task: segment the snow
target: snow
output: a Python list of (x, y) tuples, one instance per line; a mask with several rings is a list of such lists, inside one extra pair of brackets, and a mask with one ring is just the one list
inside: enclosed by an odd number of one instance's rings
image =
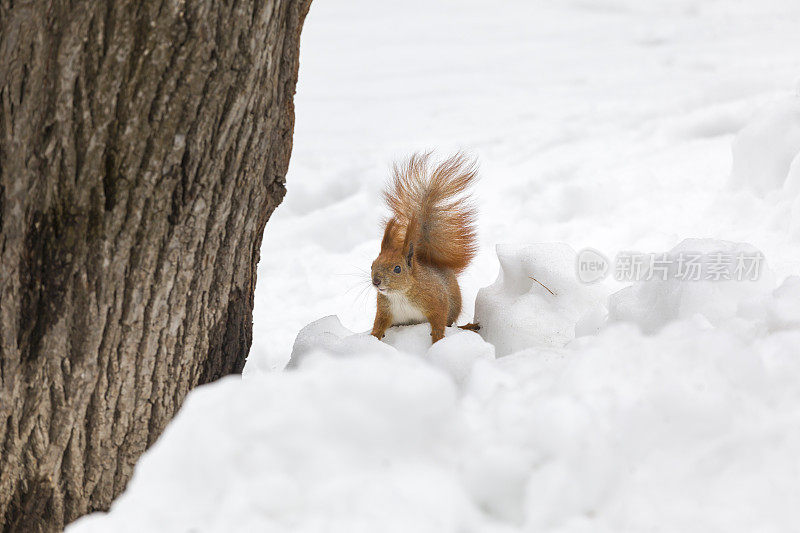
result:
[[(733, 258), (740, 257), (762, 257), (763, 253), (746, 243), (734, 243), (709, 239), (686, 239), (667, 253), (665, 257), (677, 259), (664, 263), (667, 269), (650, 280), (640, 281), (613, 294), (609, 299), (609, 320), (614, 321), (628, 321), (638, 324), (644, 332), (651, 333), (660, 329), (673, 320), (701, 315), (712, 324), (718, 325), (735, 316), (741, 304), (758, 297), (774, 288), (774, 280), (768, 266), (762, 260), (753, 274), (758, 270), (758, 276), (750, 280), (743, 268), (741, 279), (732, 272), (726, 273), (733, 279), (717, 279), (712, 266), (718, 254), (730, 256), (733, 269), (736, 265)], [(691, 254), (697, 254), (697, 264), (700, 279), (692, 279), (694, 274), (684, 281), (678, 276), (681, 263), (677, 260), (682, 254), (686, 259)]]
[(557, 243), (546, 243), (521, 247), (506, 245), (497, 245), (497, 254), (500, 265), (500, 275), (493, 285), (479, 290), (475, 305), (475, 319), (481, 326), (481, 336), (495, 346), (498, 355), (505, 355), (534, 346), (563, 346), (575, 337), (575, 327), (583, 315), (602, 313), (604, 302), (603, 294), (595, 286), (582, 284), (575, 275), (577, 254), (568, 245)]
[(786, 186), (792, 194), (797, 195), (800, 185), (797, 181), (797, 169), (800, 164), (800, 95), (792, 95), (775, 102), (758, 111), (756, 117), (737, 134), (733, 144), (733, 161), (732, 182), (734, 186), (746, 187), (756, 193), (762, 195), (772, 190)]
[[(176, 419), (140, 461), (129, 485), (108, 514), (93, 514), (71, 525), (70, 532), (106, 531), (433, 532), (773, 532), (795, 530), (800, 480), (800, 171), (797, 111), (800, 6), (789, 0), (571, 0), (566, 2), (450, 0), (391, 2), (343, 0), (313, 4), (303, 34), (294, 149), (287, 182), (288, 195), (267, 225), (258, 272), (253, 345), (243, 378), (231, 377), (192, 391)], [(480, 158), (482, 179), (476, 190), (481, 248), (474, 264), (461, 278), (465, 305), (459, 324), (479, 318), (484, 328), (478, 333), (448, 328), (444, 339), (431, 347), (428, 325), (391, 328), (381, 342), (368, 335), (375, 311), (367, 271), (379, 248), (382, 208), (378, 200), (391, 161), (431, 147), (441, 155), (462, 147)], [(664, 279), (615, 280), (614, 264), (592, 284), (578, 281), (575, 258), (612, 259), (627, 251), (670, 256), (700, 251), (707, 270), (714, 254), (763, 254), (766, 266), (756, 280), (680, 280), (674, 267)]]

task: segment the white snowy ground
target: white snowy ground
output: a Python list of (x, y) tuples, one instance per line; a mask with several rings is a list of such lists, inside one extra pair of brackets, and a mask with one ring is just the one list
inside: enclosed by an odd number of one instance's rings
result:
[[(800, 488), (800, 277), (800, 233), (800, 7), (795, 0), (710, 0), (428, 1), (315, 0), (303, 33), (296, 130), (286, 199), (268, 223), (259, 269), (253, 346), (243, 379), (229, 378), (195, 391), (156, 445), (143, 457), (127, 490), (107, 513), (81, 519), (69, 531), (534, 532), (774, 532), (796, 530)], [(461, 282), (466, 300), (462, 321), (472, 320), (477, 292), (481, 335), (454, 331), (431, 349), (426, 325), (395, 329), (382, 343), (362, 333), (371, 326), (374, 303), (365, 273), (379, 245), (379, 193), (391, 161), (430, 147), (442, 154), (463, 147), (480, 158), (481, 254)], [(592, 246), (610, 258), (621, 251), (763, 252), (769, 266), (752, 282), (659, 282), (579, 284), (575, 279), (573, 251)], [(282, 372), (297, 336), (293, 368)], [(546, 293), (529, 275), (553, 288), (556, 296)]]

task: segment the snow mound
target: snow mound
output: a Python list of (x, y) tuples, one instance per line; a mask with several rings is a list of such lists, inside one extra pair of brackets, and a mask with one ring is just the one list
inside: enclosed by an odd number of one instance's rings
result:
[(455, 386), (447, 376), (416, 358), (362, 350), (346, 359), (327, 356), (308, 359), (302, 371), (268, 375), (242, 382), (232, 377), (192, 393), (174, 423), (170, 425), (156, 447), (143, 457), (125, 494), (114, 503), (114, 515), (95, 515), (78, 522), (72, 529), (86, 531), (307, 531), (360, 532), (377, 531), (433, 531), (453, 520), (452, 513), (470, 520), (469, 500), (451, 474), (445, 451), (454, 445), (453, 425), (457, 406)]
[(773, 293), (773, 297), (769, 302), (767, 307), (768, 317), (768, 324), (771, 331), (800, 329), (800, 277), (796, 276), (791, 276), (784, 281)]
[[(795, 451), (800, 447), (800, 406), (797, 306), (783, 307), (798, 296), (800, 280), (791, 279), (762, 302), (784, 330), (745, 335), (709, 327), (695, 320), (677, 320), (651, 336), (628, 324), (612, 323), (598, 335), (579, 338), (563, 348), (528, 348), (497, 360), (476, 333), (456, 331), (428, 349), (424, 357), (362, 341), (364, 334), (348, 335), (334, 316), (316, 322), (298, 339), (308, 352), (292, 372), (258, 374), (243, 381), (231, 377), (192, 392), (177, 417), (139, 464), (126, 492), (113, 505), (110, 513), (89, 515), (69, 527), (70, 532), (183, 531), (358, 532), (489, 533), (623, 531), (786, 531), (795, 524), (800, 475)], [(423, 326), (395, 328), (395, 338), (429, 336)], [(349, 344), (347, 357), (337, 351)]]
[(800, 276), (790, 276), (776, 289), (764, 297), (756, 300), (751, 301), (740, 309), (740, 316), (753, 322), (761, 331), (769, 333), (796, 330), (800, 329)]
[(642, 271), (643, 281), (639, 281), (615, 293), (609, 298), (608, 322), (626, 321), (635, 323), (646, 333), (656, 332), (674, 320), (700, 315), (712, 325), (718, 325), (737, 316), (740, 305), (771, 291), (774, 286), (774, 279), (760, 251), (748, 244), (709, 239), (686, 239), (667, 253), (658, 255), (655, 263)]
[(792, 96), (777, 101), (761, 109), (756, 115), (737, 135), (732, 145), (733, 159), (731, 182), (734, 187), (747, 189), (760, 196), (786, 186), (787, 191), (796, 195), (800, 190), (800, 96)]
[(426, 357), (429, 361), (450, 375), (458, 383), (465, 381), (469, 375), (473, 365), (479, 360), (494, 360), (495, 354), (494, 347), (482, 339), (478, 334), (453, 327), (445, 328), (445, 338), (434, 344), (431, 343), (430, 326), (426, 324), (393, 327), (388, 329), (383, 340), (379, 340), (368, 333), (355, 333), (344, 327), (337, 316), (328, 316), (311, 323), (300, 331), (295, 341), (290, 361), (287, 368), (295, 369), (304, 365), (306, 360), (322, 354), (337, 357), (343, 357), (366, 353), (389, 355), (403, 353)]
[(481, 336), (496, 347), (498, 357), (532, 346), (563, 346), (576, 336), (576, 325), (585, 314), (596, 314), (603, 302), (599, 287), (582, 284), (576, 277), (576, 252), (566, 244), (554, 243), (545, 243), (525, 246), (498, 245), (496, 249), (500, 267), (500, 274), (493, 285), (479, 290), (475, 307), (475, 319), (481, 326)]
[(495, 361), (495, 350), (494, 346), (484, 341), (477, 334), (467, 331), (459, 331), (435, 343), (428, 349), (427, 356), (430, 362), (447, 373), (459, 384), (465, 383), (470, 376), (474, 365), (480, 361)]
[(304, 359), (311, 354), (321, 351), (330, 354), (336, 354), (344, 356), (351, 353), (359, 353), (365, 350), (373, 350), (378, 353), (392, 352), (391, 347), (368, 334), (356, 335), (351, 331), (343, 326), (337, 316), (331, 315), (315, 321), (301, 329), (295, 340), (287, 368), (297, 368)]

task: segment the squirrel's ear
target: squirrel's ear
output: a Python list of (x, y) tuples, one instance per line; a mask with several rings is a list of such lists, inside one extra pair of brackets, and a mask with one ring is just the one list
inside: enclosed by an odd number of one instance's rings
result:
[(419, 219), (414, 215), (409, 222), (406, 228), (403, 245), (403, 249), (405, 252), (408, 266), (410, 267), (414, 251), (414, 242), (419, 234)]
[(392, 245), (393, 233), (393, 229), (396, 221), (394, 217), (387, 221), (383, 238), (381, 245), (381, 251), (388, 249)]

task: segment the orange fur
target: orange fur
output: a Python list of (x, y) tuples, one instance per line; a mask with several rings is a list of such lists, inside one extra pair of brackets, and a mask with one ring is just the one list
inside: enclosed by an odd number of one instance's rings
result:
[(406, 253), (413, 244), (414, 255), (420, 262), (459, 273), (465, 269), (473, 258), (477, 250), (475, 223), (476, 212), (467, 195), (468, 190), (475, 180), (477, 173), (477, 164), (460, 153), (450, 157), (434, 166), (430, 163), (430, 153), (414, 154), (404, 165), (394, 165), (392, 182), (384, 193), (385, 199), (393, 215), (387, 223), (382, 247), (400, 249)]

